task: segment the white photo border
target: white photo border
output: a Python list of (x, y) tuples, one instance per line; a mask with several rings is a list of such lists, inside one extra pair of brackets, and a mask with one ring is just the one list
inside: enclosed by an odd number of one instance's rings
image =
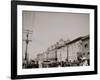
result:
[[(18, 43), (17, 46), (18, 51), (17, 54), (17, 67), (18, 65), (17, 70), (17, 74), (20, 75), (35, 74), (41, 74), (52, 73), (56, 73), (71, 72), (90, 71), (94, 71), (94, 42), (93, 44), (94, 40), (94, 10), (90, 9), (81, 9), (77, 8), (79, 9), (75, 8), (62, 8), (54, 7), (38, 6), (32, 6), (22, 5), (18, 5), (17, 10), (17, 19), (18, 17), (17, 22), (18, 26), (17, 27), (17, 36), (18, 34), (17, 43)], [(70, 67), (50, 68), (46, 69), (48, 68), (34, 69), (22, 69), (22, 13), (23, 9), (25, 11), (42, 11), (43, 13), (43, 11), (47, 12), (45, 11), (52, 12), (64, 12), (68, 13), (66, 12), (73, 13), (82, 13), (86, 14), (86, 13), (90, 15), (90, 66), (86, 66), (74, 67)]]
[[(97, 45), (98, 42), (97, 37), (98, 37), (97, 32), (97, 26), (98, 28), (97, 21), (97, 10), (98, 6), (96, 5), (77, 4), (59, 3), (42, 2), (28, 1), (20, 1), (12, 0), (11, 3), (11, 79), (17, 79), (34, 78), (50, 77), (67, 76), (84, 75), (98, 74), (98, 69), (97, 55), (98, 57), (97, 50), (98, 46)], [(90, 16), (90, 66), (70, 67), (51, 68), (31, 69), (22, 69), (22, 12), (23, 10), (28, 11), (34, 11), (57, 12), (68, 13), (66, 12), (72, 13), (89, 14)]]

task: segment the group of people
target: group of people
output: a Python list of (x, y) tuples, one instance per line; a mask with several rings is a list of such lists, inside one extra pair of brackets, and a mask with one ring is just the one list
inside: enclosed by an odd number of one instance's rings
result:
[(52, 62), (53, 61), (45, 61), (47, 62), (40, 61), (34, 62), (36, 61), (32, 60), (26, 64), (27, 63), (23, 63), (23, 68), (41, 68), (54, 67), (62, 67), (75, 66), (89, 66), (90, 65), (89, 54), (86, 56), (84, 55), (80, 55), (76, 58), (78, 59), (73, 61), (65, 59), (67, 60), (65, 61), (59, 61), (61, 62), (56, 61), (56, 60)]
[(78, 60), (80, 64), (78, 65), (82, 66), (86, 66), (90, 65), (89, 53), (88, 52), (86, 56), (84, 52), (83, 55), (78, 56)]

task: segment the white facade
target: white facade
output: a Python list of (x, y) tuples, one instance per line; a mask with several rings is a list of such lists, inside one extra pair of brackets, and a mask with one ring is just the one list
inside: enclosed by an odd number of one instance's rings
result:
[(79, 40), (77, 41), (72, 43), (68, 45), (68, 60), (72, 62), (76, 60), (77, 60), (77, 54), (80, 52), (82, 52), (82, 45), (79, 43), (82, 41)]
[[(60, 40), (60, 42), (57, 42), (60, 44), (54, 45), (57, 47), (50, 47), (46, 52), (41, 54), (39, 59), (42, 61), (48, 60), (51, 61), (58, 61), (59, 62), (64, 61), (65, 62), (67, 60), (71, 62), (76, 61), (77, 61), (78, 54), (79, 55), (83, 55), (83, 53), (89, 53), (89, 34), (88, 36), (82, 37), (80, 37), (68, 42), (63, 41), (65, 40)], [(87, 54), (84, 54), (88, 57), (90, 55), (87, 56)], [(53, 44), (52, 46), (54, 46)]]
[(60, 61), (65, 61), (67, 57), (67, 47), (63, 47), (57, 50), (57, 59), (60, 63)]

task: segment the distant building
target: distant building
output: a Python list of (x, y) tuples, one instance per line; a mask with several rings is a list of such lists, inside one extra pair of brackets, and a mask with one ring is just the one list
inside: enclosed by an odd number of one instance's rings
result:
[(37, 55), (37, 59), (39, 66), (39, 68), (42, 68), (44, 66), (42, 65), (44, 61), (47, 61), (48, 57), (47, 59), (48, 55), (47, 57), (47, 50), (46, 52), (40, 53)]
[(56, 61), (57, 55), (56, 57), (57, 52), (56, 54), (56, 49), (49, 51), (48, 54), (48, 60), (51, 61)]
[(78, 56), (80, 55), (84, 55), (85, 56), (89, 59), (90, 52), (89, 54), (90, 50), (89, 52), (90, 48), (89, 44), (90, 46), (89, 40), (90, 42), (89, 37), (89, 35), (81, 37), (79, 37), (71, 41), (69, 40), (65, 41), (62, 39), (59, 40), (59, 42), (55, 42), (57, 43), (48, 48), (46, 52), (42, 53), (37, 55), (39, 61), (42, 62), (46, 61), (55, 62), (59, 62), (64, 61), (65, 63), (66, 60), (70, 62), (73, 62), (78, 60)]

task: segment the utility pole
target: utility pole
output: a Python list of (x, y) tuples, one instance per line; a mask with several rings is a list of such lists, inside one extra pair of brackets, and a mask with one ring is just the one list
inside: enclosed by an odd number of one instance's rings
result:
[(28, 46), (29, 42), (33, 41), (31, 40), (29, 40), (29, 34), (32, 34), (32, 31), (28, 30), (25, 30), (24, 34), (25, 32), (26, 34), (26, 40), (24, 40), (26, 43), (26, 48), (25, 55), (25, 59), (26, 63), (25, 68), (27, 68), (28, 62)]

